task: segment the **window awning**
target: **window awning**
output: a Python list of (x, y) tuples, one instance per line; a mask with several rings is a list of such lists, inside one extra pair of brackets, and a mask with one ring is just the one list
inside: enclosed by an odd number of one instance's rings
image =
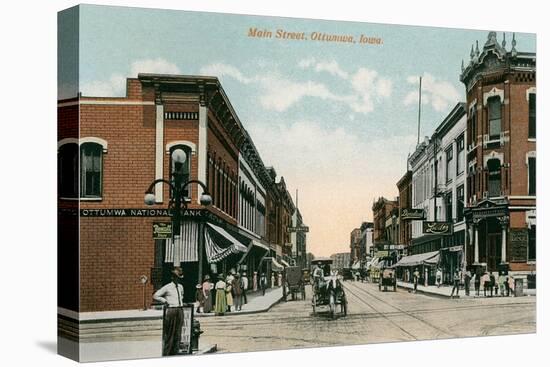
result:
[(272, 264), (272, 270), (275, 271), (280, 271), (284, 270), (284, 268), (281, 264), (277, 262), (275, 258), (271, 258)]
[(394, 266), (399, 267), (404, 267), (422, 265), (424, 264), (429, 265), (436, 265), (439, 261), (439, 251), (431, 252), (406, 256), (400, 259)]
[(290, 266), (285, 260), (281, 259), (280, 261), (283, 266), (288, 267)]
[(207, 229), (205, 232), (205, 246), (208, 263), (215, 263), (220, 261), (232, 254), (245, 253), (248, 248), (222, 228), (211, 223), (207, 223)]
[(188, 221), (181, 223), (180, 232), (180, 237), (175, 239), (173, 242), (171, 238), (166, 240), (165, 244), (166, 248), (165, 253), (165, 262), (179, 263), (184, 262), (194, 262), (198, 261), (198, 242), (199, 228), (197, 222)]

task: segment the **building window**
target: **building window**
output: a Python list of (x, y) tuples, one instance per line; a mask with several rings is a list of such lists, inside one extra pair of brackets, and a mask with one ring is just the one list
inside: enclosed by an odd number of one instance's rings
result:
[(67, 198), (78, 198), (78, 144), (74, 143), (69, 143), (64, 145), (59, 148), (58, 161), (58, 192), (60, 197)]
[(470, 126), (470, 138), (469, 143), (473, 146), (475, 146), (477, 142), (477, 108), (478, 107), (474, 106), (471, 111)]
[(103, 148), (100, 144), (94, 143), (85, 143), (80, 146), (81, 185), (81, 197), (86, 198), (99, 198), (102, 194), (102, 156)]
[(500, 159), (489, 159), (487, 163), (488, 175), (488, 197), (497, 197), (501, 195), (501, 174)]
[(501, 102), (499, 97), (491, 97), (488, 101), (489, 130), (489, 140), (496, 140), (500, 138), (501, 128)]
[(536, 225), (533, 225), (529, 228), (528, 233), (528, 252), (527, 259), (528, 261), (532, 261), (536, 260)]
[(529, 133), (528, 137), (533, 139), (536, 138), (536, 94), (530, 92), (529, 97)]
[(532, 196), (536, 195), (536, 158), (534, 157), (529, 157), (528, 160), (528, 195)]
[(446, 171), (446, 181), (450, 181), (452, 177), (451, 176), (452, 169), (453, 149), (452, 144), (446, 151), (446, 160), (447, 164)]
[(461, 222), (464, 218), (464, 185), (462, 185), (457, 187), (457, 222)]
[[(177, 172), (182, 175), (182, 180), (180, 188), (183, 188), (190, 178), (190, 171), (191, 151), (189, 147), (184, 145), (177, 145), (170, 148), (170, 177), (173, 178), (176, 171), (176, 162), (172, 158), (172, 153), (177, 150), (182, 150), (185, 154), (185, 160), (179, 169), (181, 171)], [(188, 198), (190, 197), (189, 187), (186, 187), (182, 193), (183, 197)], [(173, 193), (170, 189), (170, 197), (173, 197)]]
[(465, 167), (464, 144), (464, 137), (461, 135), (457, 140), (457, 175), (458, 175), (464, 172)]
[(452, 192), (451, 192), (447, 194), (445, 198), (445, 209), (446, 221), (448, 222), (452, 222), (453, 217), (452, 208)]

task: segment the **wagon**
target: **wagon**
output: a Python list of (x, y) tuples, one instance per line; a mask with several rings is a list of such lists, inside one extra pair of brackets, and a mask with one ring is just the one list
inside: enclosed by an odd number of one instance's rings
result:
[(331, 318), (335, 319), (338, 313), (343, 316), (347, 316), (347, 300), (343, 286), (338, 276), (332, 275), (320, 280), (317, 285), (314, 285), (314, 291), (312, 301), (313, 314), (316, 315), (324, 310), (328, 310)]
[(379, 278), (379, 288), (380, 292), (384, 287), (384, 291), (387, 291), (388, 287), (392, 287), (394, 292), (395, 292), (397, 288), (396, 283), (396, 277), (395, 270), (392, 268), (386, 268), (382, 269), (381, 274)]
[(302, 271), (299, 267), (295, 266), (285, 267), (285, 286), (288, 291), (285, 291), (284, 296), (285, 302), (289, 293), (292, 300), (296, 300), (298, 298), (298, 294), (300, 294), (302, 300), (305, 300), (305, 288), (304, 284)]

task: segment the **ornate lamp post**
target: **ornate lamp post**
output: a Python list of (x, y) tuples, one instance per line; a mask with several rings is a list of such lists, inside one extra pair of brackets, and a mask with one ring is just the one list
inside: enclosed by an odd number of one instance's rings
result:
[(178, 148), (172, 152), (171, 157), (174, 164), (174, 170), (169, 180), (161, 179), (157, 179), (153, 181), (145, 192), (144, 201), (146, 205), (155, 205), (155, 195), (153, 190), (157, 183), (162, 183), (166, 184), (170, 187), (172, 194), (169, 204), (169, 209), (172, 215), (172, 222), (173, 240), (177, 237), (179, 237), (183, 211), (187, 208), (187, 202), (184, 195), (188, 186), (192, 184), (196, 184), (202, 187), (203, 191), (200, 198), (200, 203), (205, 206), (209, 206), (212, 202), (212, 198), (209, 193), (205, 184), (198, 180), (189, 180), (184, 183), (183, 167), (188, 155), (182, 149)]

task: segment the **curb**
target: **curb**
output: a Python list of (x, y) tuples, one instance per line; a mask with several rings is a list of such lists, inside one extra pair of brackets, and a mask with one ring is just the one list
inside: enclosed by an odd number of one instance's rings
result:
[[(445, 295), (437, 293), (435, 293), (423, 290), (417, 289), (416, 293), (421, 293), (425, 295), (434, 297), (439, 298), (447, 299), (451, 299), (451, 296), (449, 295)], [(414, 291), (413, 289), (402, 285), (400, 285), (398, 283), (397, 287), (400, 288), (405, 289), (409, 291), (409, 293), (413, 293)], [(454, 299), (456, 297), (460, 299), (461, 298), (463, 298), (459, 296), (461, 295), (457, 296), (453, 296)]]
[[(280, 298), (270, 305), (268, 307), (256, 310), (242, 311), (236, 311), (225, 313), (221, 316), (219, 317), (231, 316), (235, 316), (253, 314), (267, 312), (274, 306), (282, 301), (283, 297), (281, 296)], [(195, 317), (198, 318), (206, 318), (215, 317), (218, 316), (214, 313), (205, 314), (201, 313), (199, 314), (195, 313)]]

